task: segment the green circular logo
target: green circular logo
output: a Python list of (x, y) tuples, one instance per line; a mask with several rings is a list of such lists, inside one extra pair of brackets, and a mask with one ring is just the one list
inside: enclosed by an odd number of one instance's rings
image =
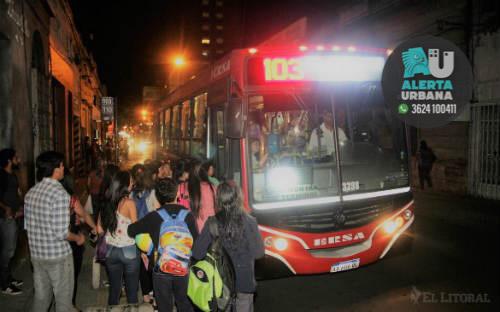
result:
[(472, 95), (473, 80), (471, 67), (467, 58), (461, 50), (451, 42), (440, 38), (429, 36), (424, 36), (412, 39), (403, 43), (397, 47), (389, 57), (384, 68), (382, 78), (382, 84), (385, 100), (390, 109), (396, 116), (409, 125), (419, 128), (429, 128), (443, 126), (454, 120), (462, 113), (469, 103)]

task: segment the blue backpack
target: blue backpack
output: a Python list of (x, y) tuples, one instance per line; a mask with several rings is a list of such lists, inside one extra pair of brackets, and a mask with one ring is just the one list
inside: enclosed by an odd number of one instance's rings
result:
[(151, 192), (152, 191), (146, 190), (145, 190), (141, 192), (134, 192), (133, 194), (133, 198), (135, 202), (137, 211), (137, 215), (138, 219), (142, 219), (149, 212), (146, 201), (149, 196)]
[(193, 243), (193, 238), (185, 221), (186, 216), (188, 215), (189, 211), (185, 209), (181, 209), (177, 215), (171, 216), (164, 208), (157, 211), (163, 220), (160, 229), (158, 245), (158, 258), (156, 265), (161, 272), (177, 276), (186, 276), (189, 272), (189, 265)]

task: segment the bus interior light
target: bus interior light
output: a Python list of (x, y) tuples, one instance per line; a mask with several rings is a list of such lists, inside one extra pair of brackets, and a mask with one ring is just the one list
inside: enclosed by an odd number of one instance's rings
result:
[(259, 51), (255, 48), (249, 48), (248, 51), (250, 54), (254, 54), (258, 52)]
[(307, 51), (308, 49), (308, 47), (304, 45), (300, 45), (302, 46), (299, 46), (299, 50), (302, 51)]
[(341, 49), (341, 47), (337, 45), (335, 45), (332, 47), (332, 51), (340, 51)]
[(393, 50), (391, 49), (387, 49), (386, 51), (386, 55), (389, 56), (392, 54)]
[(354, 46), (349, 46), (347, 49), (347, 51), (351, 52), (355, 52), (356, 51), (356, 47)]

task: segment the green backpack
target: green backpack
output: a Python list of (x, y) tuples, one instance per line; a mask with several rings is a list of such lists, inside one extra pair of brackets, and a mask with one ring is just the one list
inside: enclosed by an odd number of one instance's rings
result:
[(222, 245), (222, 240), (219, 236), (217, 222), (215, 217), (209, 219), (206, 224), (209, 228), (213, 240), (204, 259), (196, 262), (190, 267), (188, 287), (188, 296), (195, 305), (203, 311), (230, 311), (234, 304), (236, 296), (235, 285), (235, 274), (233, 265), (228, 253)]

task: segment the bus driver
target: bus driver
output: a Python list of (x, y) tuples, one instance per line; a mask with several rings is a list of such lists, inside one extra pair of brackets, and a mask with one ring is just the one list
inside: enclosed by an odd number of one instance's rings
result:
[[(308, 147), (308, 151), (312, 153), (317, 153), (321, 156), (322, 155), (332, 155), (335, 149), (334, 145), (333, 132), (333, 113), (329, 110), (326, 109), (322, 111), (323, 123), (317, 128), (312, 131), (309, 141)], [(348, 140), (346, 135), (342, 128), (337, 127), (338, 136), (340, 144)]]

